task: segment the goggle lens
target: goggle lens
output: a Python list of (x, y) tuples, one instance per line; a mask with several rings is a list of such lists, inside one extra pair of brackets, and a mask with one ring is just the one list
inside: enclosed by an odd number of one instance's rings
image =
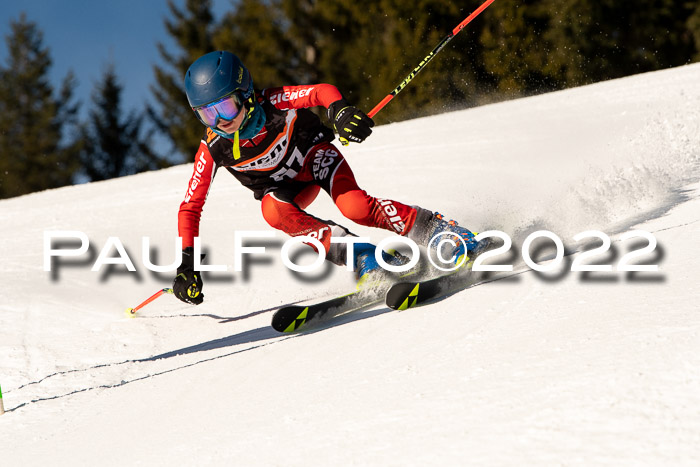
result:
[(232, 120), (238, 115), (243, 107), (241, 99), (237, 94), (233, 94), (213, 103), (209, 104), (205, 106), (193, 109), (207, 126), (216, 127), (219, 119)]

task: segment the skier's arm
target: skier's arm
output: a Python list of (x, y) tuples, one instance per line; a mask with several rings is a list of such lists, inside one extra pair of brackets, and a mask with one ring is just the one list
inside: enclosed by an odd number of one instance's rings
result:
[(180, 206), (178, 216), (178, 232), (183, 241), (183, 249), (194, 246), (194, 237), (199, 236), (199, 227), (201, 215), (208, 193), (210, 186), (216, 171), (216, 165), (210, 154), (209, 150), (205, 142), (202, 140), (195, 159), (193, 173), (188, 184), (186, 193), (183, 201)]
[(361, 143), (371, 134), (374, 123), (363, 111), (352, 105), (346, 100), (334, 85), (322, 84), (298, 86), (288, 86), (265, 89), (262, 94), (276, 107), (281, 110), (286, 110), (322, 106), (327, 108), (327, 115), (339, 137), (342, 144), (346, 145), (351, 141)]
[(211, 183), (216, 171), (216, 165), (205, 142), (202, 141), (195, 159), (193, 174), (190, 179), (184, 199), (180, 206), (178, 216), (178, 232), (183, 242), (182, 262), (177, 271), (177, 275), (173, 282), (173, 292), (177, 298), (187, 303), (197, 305), (202, 303), (204, 296), (202, 292), (203, 284), (200, 273), (194, 270), (194, 256), (193, 246), (195, 237), (199, 236), (199, 225), (202, 211)]
[(263, 96), (269, 100), (269, 102), (279, 109), (284, 110), (306, 108), (320, 106), (327, 108), (333, 103), (343, 98), (339, 90), (335, 86), (328, 84), (322, 83), (320, 84), (293, 86), (286, 86), (274, 88), (269, 88), (262, 91)]

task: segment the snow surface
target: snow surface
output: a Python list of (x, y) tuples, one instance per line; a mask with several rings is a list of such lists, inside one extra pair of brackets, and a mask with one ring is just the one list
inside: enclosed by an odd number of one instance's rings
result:
[[(207, 263), (228, 266), (228, 272), (211, 273), (205, 284), (205, 304), (187, 307), (168, 294), (144, 308), (135, 320), (123, 313), (169, 283), (172, 275), (150, 273), (141, 262), (142, 238), (148, 236), (161, 264), (171, 263), (175, 255), (176, 214), (191, 172), (191, 164), (105, 182), (64, 188), (0, 201), (0, 285), (0, 381), (6, 413), (0, 417), (1, 465), (592, 465), (700, 465), (700, 269), (698, 265), (700, 213), (700, 65), (692, 65), (519, 100), (379, 127), (366, 143), (343, 149), (361, 185), (373, 194), (444, 212), (474, 230), (498, 229), (513, 237), (513, 249), (493, 262), (515, 264), (515, 272), (489, 275), (494, 280), (417, 309), (397, 313), (381, 306), (341, 316), (302, 333), (281, 336), (268, 326), (274, 307), (353, 289), (352, 273), (337, 268), (297, 278), (278, 259), (284, 235), (256, 243), (268, 249), (241, 272), (234, 271), (234, 231), (269, 231), (252, 196), (224, 171), (217, 176), (204, 212), (201, 236), (209, 253)], [(647, 243), (620, 239), (624, 233), (640, 228), (651, 233), (659, 245), (636, 262), (660, 266), (658, 272), (571, 272), (572, 254), (552, 273), (537, 273), (524, 267), (519, 248), (527, 234), (543, 228), (560, 236), (570, 252), (587, 249), (571, 238), (579, 232), (598, 229), (612, 238), (613, 247), (590, 261), (615, 266), (623, 255)], [(50, 272), (43, 271), (44, 231), (81, 230), (90, 238), (90, 253), (64, 260)], [(109, 237), (118, 237), (138, 270), (134, 274), (117, 265), (90, 270)], [(311, 207), (317, 216), (343, 220), (324, 196)], [(380, 241), (386, 233), (343, 222), (358, 233)], [(555, 250), (542, 246), (539, 259), (544, 266)]]

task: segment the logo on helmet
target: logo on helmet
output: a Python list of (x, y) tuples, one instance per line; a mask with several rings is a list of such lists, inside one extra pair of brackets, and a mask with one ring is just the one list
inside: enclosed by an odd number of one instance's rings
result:
[(244, 70), (242, 66), (240, 67), (239, 68), (238, 82), (239, 86), (241, 84), (243, 80)]

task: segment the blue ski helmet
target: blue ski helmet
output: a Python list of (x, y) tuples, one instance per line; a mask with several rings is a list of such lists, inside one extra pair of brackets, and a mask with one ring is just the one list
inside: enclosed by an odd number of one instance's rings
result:
[[(226, 51), (214, 51), (206, 54), (197, 59), (188, 69), (185, 76), (185, 89), (188, 101), (193, 110), (219, 100), (233, 94), (238, 94), (240, 101), (248, 106), (252, 107), (254, 94), (252, 78), (249, 72), (236, 55)], [(201, 122), (222, 136), (230, 136), (213, 127), (206, 124), (195, 111)]]

